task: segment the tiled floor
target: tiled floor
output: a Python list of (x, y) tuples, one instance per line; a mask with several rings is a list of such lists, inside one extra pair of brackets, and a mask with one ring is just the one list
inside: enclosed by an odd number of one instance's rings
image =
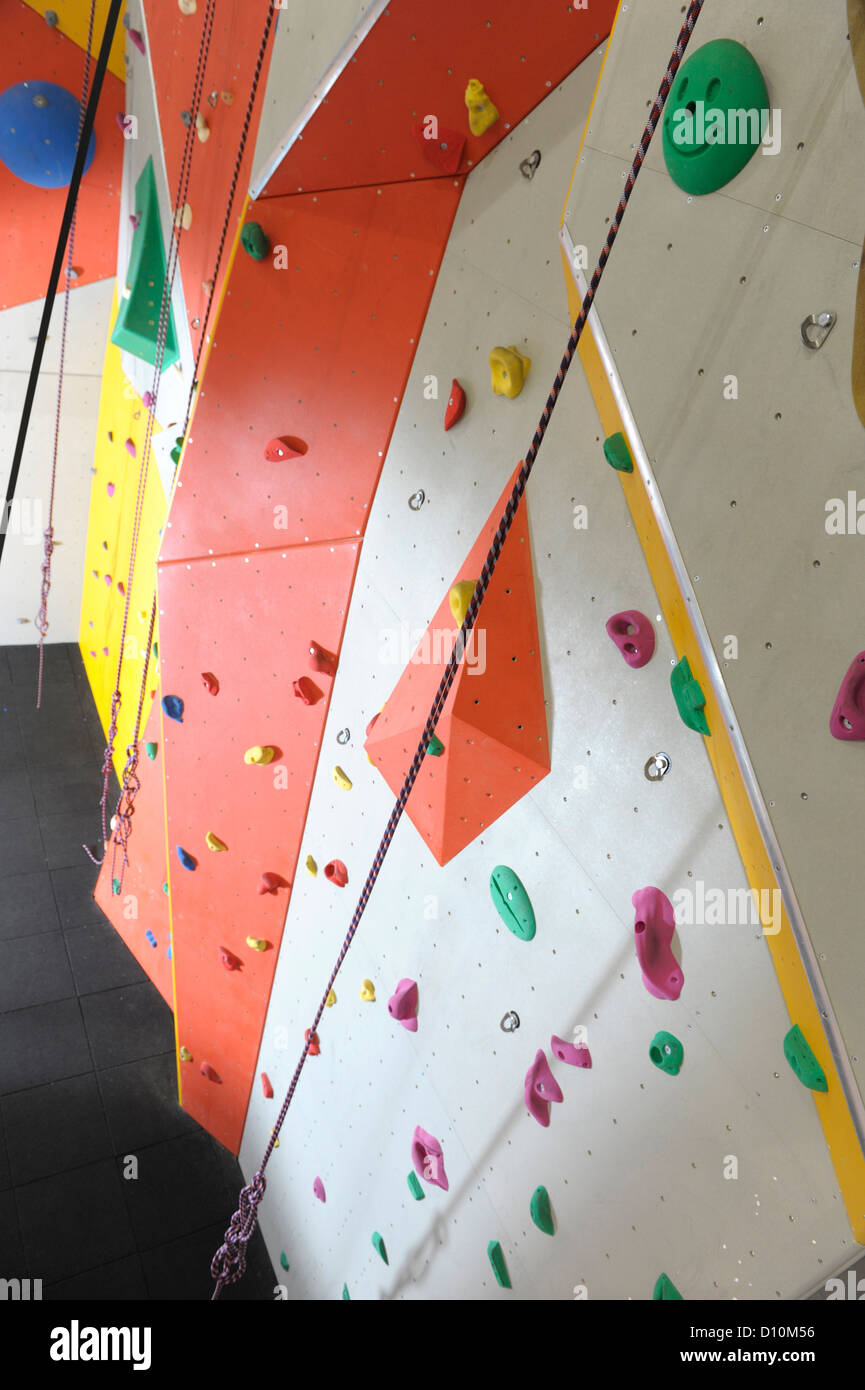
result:
[[(0, 1278), (42, 1279), (44, 1299), (206, 1300), (213, 1290), (208, 1265), (224, 1234), (243, 1181), (236, 1161), (177, 1105), (171, 1012), (91, 898), (97, 872), (80, 846), (100, 842), (102, 733), (76, 646), (48, 646), (42, 710), (35, 711), (35, 649), (0, 648)], [(259, 1233), (255, 1234), (244, 1279), (221, 1295), (226, 1299), (271, 1299), (276, 1280)]]

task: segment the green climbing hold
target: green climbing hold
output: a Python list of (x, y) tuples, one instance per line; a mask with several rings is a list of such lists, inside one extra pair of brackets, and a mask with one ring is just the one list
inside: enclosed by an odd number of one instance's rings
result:
[(147, 742), (145, 745), (145, 751), (148, 759), (153, 760), (156, 758), (157, 750), (158, 746), (156, 742)]
[(783, 1045), (786, 1060), (803, 1085), (815, 1091), (828, 1092), (828, 1085), (826, 1077), (798, 1025), (794, 1025), (785, 1036)]
[(535, 917), (529, 897), (523, 885), (513, 870), (506, 866), (499, 865), (492, 871), (490, 879), (490, 890), (493, 902), (499, 915), (510, 931), (521, 940), (528, 941), (534, 939), (536, 928)]
[(710, 737), (710, 730), (703, 712), (706, 700), (699, 683), (693, 678), (687, 657), (683, 657), (671, 672), (671, 688), (678, 711), (686, 726), (705, 735)]
[(388, 1258), (385, 1245), (383, 1238), (379, 1232), (375, 1231), (372, 1236), (372, 1243), (377, 1252), (385, 1264), (389, 1264)]
[(350, 1301), (350, 1297), (348, 1289), (346, 1284), (344, 1283), (342, 1293), (342, 1299), (345, 1301)]
[(288, 1271), (290, 1267), (289, 1262), (286, 1255), (284, 1251), (280, 1255), (280, 1264), (284, 1270)]
[(536, 1188), (530, 1200), (530, 1212), (533, 1222), (540, 1230), (549, 1235), (555, 1235), (554, 1226), (549, 1196), (546, 1188), (541, 1185)]
[(154, 659), (158, 661), (159, 655), (158, 642), (154, 642), (152, 648), (153, 655)]
[(680, 1293), (670, 1279), (665, 1273), (661, 1273), (655, 1284), (652, 1297), (654, 1301), (684, 1301)]
[(119, 895), (121, 891), (121, 883), (119, 879), (115, 877), (112, 881), (112, 889), (114, 895)]
[(179, 463), (183, 445), (183, 436), (176, 437), (175, 445), (170, 452), (170, 456), (175, 465)]
[(162, 888), (163, 892), (167, 895), (169, 890), (168, 889), (168, 883), (164, 882), (162, 886)]
[(605, 439), (603, 449), (606, 460), (615, 470), (630, 473), (634, 469), (633, 460), (626, 440), (622, 432), (617, 432)]
[(684, 1052), (682, 1043), (673, 1035), (664, 1031), (659, 1031), (652, 1040), (649, 1050), (650, 1059), (656, 1067), (672, 1075), (678, 1074), (682, 1064)]
[[(152, 157), (147, 162), (135, 186), (135, 207), (139, 220), (134, 233), (125, 284), (110, 342), (152, 366), (156, 364), (157, 341), (160, 318), (160, 296), (154, 292), (154, 286), (162, 286), (166, 276), (166, 261)], [(179, 360), (179, 353), (173, 311), (169, 305), (167, 321), (164, 326), (164, 344), (161, 370), (165, 371)]]
[(266, 257), (270, 249), (270, 243), (260, 224), (256, 222), (249, 222), (244, 225), (241, 235), (241, 242), (245, 251), (255, 260), (260, 261)]
[(408, 1186), (411, 1193), (415, 1200), (424, 1200), (425, 1194), (423, 1190), (419, 1179), (416, 1173), (412, 1170), (408, 1175), (407, 1180)]
[(489, 1242), (487, 1253), (498, 1283), (503, 1288), (512, 1288), (505, 1262), (504, 1255), (499, 1242), (494, 1240)]
[(438, 757), (444, 752), (444, 745), (433, 733), (428, 745), (427, 751), (431, 756)]
[(767, 88), (760, 69), (750, 52), (741, 43), (723, 38), (710, 41), (694, 52), (680, 68), (667, 102), (663, 122), (663, 151), (667, 169), (674, 183), (688, 194), (704, 195), (723, 187), (745, 167), (761, 144), (768, 125), (770, 112)]

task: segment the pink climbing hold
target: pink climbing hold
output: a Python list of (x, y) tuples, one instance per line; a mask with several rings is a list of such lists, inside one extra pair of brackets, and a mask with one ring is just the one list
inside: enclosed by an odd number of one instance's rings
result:
[(444, 428), (446, 432), (463, 417), (466, 405), (466, 394), (457, 379), (453, 379), (451, 389), (444, 420)]
[(303, 676), (293, 682), (293, 691), (295, 696), (301, 699), (305, 705), (315, 705), (322, 697), (323, 693), (307, 676)]
[(264, 1097), (269, 1099), (273, 1098), (273, 1089), (270, 1081), (266, 1073), (261, 1073), (261, 1080)]
[(684, 981), (683, 973), (672, 951), (671, 942), (675, 927), (675, 916), (673, 906), (663, 892), (655, 887), (647, 887), (633, 893), (632, 902), (636, 912), (635, 931), (635, 946), (646, 989), (658, 999), (678, 1000)]
[[(137, 230), (140, 224), (141, 218), (139, 214), (130, 214), (129, 219), (134, 230)], [(110, 440), (112, 437), (110, 434), (109, 436)]]
[(650, 619), (636, 610), (628, 610), (613, 615), (606, 623), (606, 631), (620, 651), (628, 665), (634, 669), (639, 669), (648, 663), (655, 651), (655, 631)]
[(309, 663), (310, 669), (317, 672), (331, 675), (335, 674), (336, 666), (336, 657), (318, 644), (311, 640), (309, 647)]
[(326, 1195), (324, 1185), (319, 1176), (315, 1178), (313, 1188), (314, 1194), (322, 1203), (326, 1202)]
[(854, 659), (847, 671), (836, 698), (830, 717), (830, 732), (834, 738), (846, 741), (865, 741), (865, 652), (860, 652)]
[(108, 482), (106, 486), (107, 495), (110, 497), (113, 497), (115, 490), (115, 484), (112, 482)]
[(220, 948), (219, 953), (219, 958), (221, 963), (226, 970), (233, 971), (240, 968), (241, 962), (236, 956), (225, 948)]
[(400, 980), (394, 993), (388, 1001), (388, 1010), (391, 1016), (405, 1028), (413, 1032), (417, 1031), (418, 987), (415, 981), (407, 978)]
[(544, 1127), (548, 1127), (550, 1123), (550, 1102), (559, 1103), (563, 1102), (563, 1094), (553, 1076), (543, 1050), (539, 1050), (536, 1055), (534, 1061), (526, 1073), (524, 1091), (525, 1104), (530, 1114)]
[(324, 869), (324, 873), (326, 878), (337, 886), (343, 887), (348, 883), (348, 875), (346, 867), (342, 861), (335, 859), (327, 864)]
[(137, 29), (131, 28), (127, 31), (131, 41), (143, 56), (147, 52), (142, 35)]
[(153, 394), (150, 390), (146, 390), (142, 398), (142, 404), (146, 409), (150, 409), (155, 403), (155, 398)]
[(587, 1046), (573, 1044), (553, 1034), (550, 1045), (552, 1052), (557, 1059), (569, 1065), (585, 1068), (591, 1068), (592, 1064), (590, 1052)]
[(116, 122), (121, 131), (125, 134), (128, 127), (129, 118), (126, 113), (118, 111), (115, 116)]
[(413, 1137), (411, 1153), (413, 1166), (418, 1176), (433, 1185), (437, 1185), (445, 1191), (449, 1191), (449, 1182), (445, 1171), (442, 1147), (437, 1139), (417, 1126)]
[(118, 581), (116, 587), (121, 596), (125, 596), (125, 586), (123, 581)]
[(305, 1041), (309, 1041), (308, 1056), (315, 1056), (320, 1055), (320, 1045), (317, 1032), (312, 1032), (307, 1028), (304, 1035)]
[(104, 580), (107, 586), (110, 587), (112, 583), (112, 577), (109, 573), (104, 576)]
[(125, 447), (127, 451), (133, 458), (137, 456), (136, 446), (134, 442), (130, 437), (125, 442)]
[(262, 895), (266, 893), (276, 894), (280, 888), (288, 886), (286, 880), (276, 873), (270, 872), (264, 872), (261, 876), (257, 891)]
[(217, 1084), (222, 1084), (219, 1075), (211, 1065), (204, 1060), (200, 1066), (200, 1072), (207, 1079)]
[(204, 672), (201, 676), (202, 682), (208, 693), (214, 696), (219, 693), (219, 683), (216, 677), (211, 672)]

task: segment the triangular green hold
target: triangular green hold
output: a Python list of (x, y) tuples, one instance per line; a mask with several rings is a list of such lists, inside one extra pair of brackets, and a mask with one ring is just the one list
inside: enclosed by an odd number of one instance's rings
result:
[(500, 1286), (508, 1289), (512, 1287), (507, 1270), (503, 1252), (498, 1241), (493, 1240), (489, 1242), (487, 1253), (497, 1280)]
[(167, 882), (163, 882), (162, 889), (163, 891), (167, 896), (168, 892), (168, 886)]
[(344, 1284), (342, 1294), (342, 1299), (345, 1301), (350, 1301), (350, 1295), (346, 1284)]
[(546, 1188), (541, 1185), (535, 1189), (530, 1202), (530, 1212), (533, 1222), (540, 1230), (549, 1235), (555, 1234), (549, 1196)]
[(280, 1264), (284, 1270), (288, 1271), (290, 1267), (289, 1262), (286, 1255), (284, 1251), (280, 1255)]
[[(139, 220), (133, 239), (126, 284), (111, 337), (112, 343), (151, 365), (155, 365), (157, 339), (166, 269), (166, 262), (152, 157), (147, 162), (136, 184), (135, 205)], [(162, 365), (163, 371), (179, 360), (176, 331), (172, 312), (169, 306)]]
[(410, 1191), (415, 1200), (425, 1200), (425, 1194), (421, 1186), (420, 1180), (414, 1171), (410, 1171), (407, 1177), (407, 1183)]
[(683, 656), (671, 673), (671, 688), (678, 711), (686, 726), (705, 735), (710, 737), (710, 730), (703, 712), (706, 700), (699, 683), (693, 678), (687, 658)]
[(794, 1025), (785, 1036), (783, 1045), (785, 1056), (791, 1068), (803, 1085), (815, 1091), (828, 1092), (828, 1085), (826, 1077), (798, 1025)]
[(385, 1243), (379, 1232), (375, 1231), (372, 1236), (372, 1242), (373, 1246), (384, 1262), (385, 1264), (389, 1264)]
[(145, 751), (148, 759), (153, 760), (156, 758), (158, 744), (155, 742), (147, 742), (145, 745)]
[(665, 1273), (661, 1273), (655, 1284), (653, 1294), (653, 1301), (684, 1301), (681, 1294), (669, 1278)]
[(633, 460), (626, 439), (622, 433), (618, 432), (606, 438), (604, 442), (603, 449), (606, 460), (615, 470), (630, 473), (634, 469)]
[(428, 745), (427, 751), (430, 756), (439, 757), (444, 751), (444, 745), (435, 734), (433, 734)]
[(113, 877), (112, 883), (113, 895), (119, 895), (121, 891), (121, 884), (119, 879)]

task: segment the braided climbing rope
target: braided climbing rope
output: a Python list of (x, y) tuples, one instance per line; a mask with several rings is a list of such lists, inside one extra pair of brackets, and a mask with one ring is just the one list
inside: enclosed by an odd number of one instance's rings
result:
[[(120, 686), (133, 588), (134, 575), (152, 446), (153, 429), (169, 322), (174, 281), (177, 269), (182, 231), (182, 211), (186, 203), (195, 137), (194, 119), (202, 97), (205, 71), (211, 43), (216, 0), (207, 0), (195, 73), (190, 121), (185, 138), (173, 214), (172, 226), (157, 327), (153, 383), (150, 393), (144, 443), (139, 468), (124, 607), (118, 651), (115, 685), (111, 700), (109, 727), (102, 769), (103, 787), (101, 806), (103, 844), (108, 844), (107, 802), (119, 713), (122, 701)], [(156, 612), (156, 597), (154, 593), (150, 615), (148, 642), (142, 654), (142, 673), (131, 741), (127, 746), (119, 800), (113, 821), (112, 884), (115, 893), (119, 893), (128, 863), (128, 846), (135, 800), (140, 784), (137, 774), (139, 740)], [(101, 864), (106, 856), (97, 859), (87, 846), (82, 846), (93, 863)], [(115, 872), (118, 850), (123, 862), (119, 880)]]
[[(44, 552), (41, 573), (40, 608), (34, 623), (40, 635), (36, 709), (41, 708), (44, 662), (44, 643), (48, 628), (47, 606), (51, 585), (51, 564), (54, 548), (53, 522), (64, 372), (71, 284), (74, 258), (74, 246), (77, 218), (77, 199), (70, 223), (63, 316), (60, 342), (57, 393), (49, 500), (48, 525), (44, 532)], [(91, 0), (79, 116), (76, 148), (80, 144), (83, 131), (90, 78), (90, 63), (95, 14), (95, 0)]]
[(241, 1190), (238, 1208), (211, 1263), (211, 1274), (216, 1282), (212, 1300), (217, 1299), (223, 1287), (239, 1281), (246, 1269), (246, 1247), (257, 1225), (257, 1210), (266, 1190), (265, 1168), (279, 1135), (329, 995), (359, 925), (451, 687), (477, 615), (517, 511), (547, 427), (578, 346), (601, 279), (633, 189), (704, 1), (691, 0), (624, 186), (619, 203), (568, 342), (542, 415), (497, 529), (452, 652), (437, 691), (414, 756), (389, 819), (355, 909), (349, 929), (323, 995), (261, 1163), (251, 1182)]

